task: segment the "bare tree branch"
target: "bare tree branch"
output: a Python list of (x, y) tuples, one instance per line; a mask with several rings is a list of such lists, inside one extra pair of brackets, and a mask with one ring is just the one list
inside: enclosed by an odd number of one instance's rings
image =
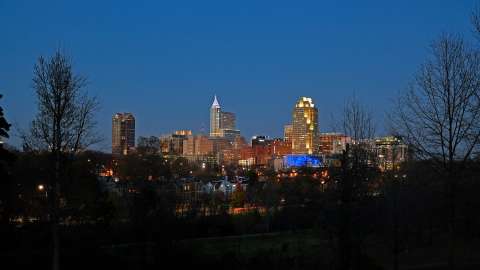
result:
[[(437, 166), (443, 169), (446, 180), (446, 192), (449, 209), (448, 219), (449, 231), (449, 268), (454, 270), (455, 222), (455, 204), (456, 188), (459, 176), (466, 163), (478, 153), (480, 138), (480, 84), (480, 56), (478, 52), (466, 46), (462, 38), (450, 35), (443, 35), (440, 39), (434, 42), (431, 47), (431, 55), (418, 72), (414, 81), (411, 86), (399, 99), (391, 119), (392, 124), (397, 133), (402, 135), (405, 139), (416, 152), (418, 157), (435, 161)], [(480, 33), (480, 19), (477, 12), (472, 15), (472, 21), (477, 32)]]
[(50, 220), (52, 228), (53, 248), (53, 260), (52, 265), (54, 270), (58, 270), (60, 261), (60, 245), (58, 228), (59, 218), (59, 198), (61, 194), (61, 181), (65, 181), (64, 177), (65, 171), (65, 157), (76, 153), (95, 143), (98, 139), (95, 134), (95, 126), (94, 113), (98, 108), (98, 103), (95, 98), (91, 98), (83, 90), (86, 85), (86, 79), (81, 76), (74, 74), (69, 58), (58, 50), (51, 58), (47, 59), (40, 57), (34, 68), (33, 85), (37, 98), (38, 113), (32, 122), (29, 133), (21, 133), (25, 146), (32, 150), (50, 152), (52, 159), (52, 177), (48, 187), (49, 197)]

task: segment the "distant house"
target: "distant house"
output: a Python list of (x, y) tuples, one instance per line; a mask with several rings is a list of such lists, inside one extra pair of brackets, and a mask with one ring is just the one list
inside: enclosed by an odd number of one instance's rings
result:
[(232, 193), (234, 192), (234, 185), (228, 181), (227, 180), (223, 180), (222, 179), (221, 184), (218, 190), (224, 192), (227, 196)]
[(209, 183), (203, 185), (202, 190), (203, 193), (208, 194), (212, 194), (214, 192), (215, 188), (215, 187), (211, 182), (207, 182)]

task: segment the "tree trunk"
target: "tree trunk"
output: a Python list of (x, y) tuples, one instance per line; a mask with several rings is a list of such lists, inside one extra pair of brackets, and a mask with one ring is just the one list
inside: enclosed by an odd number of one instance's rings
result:
[(342, 167), (342, 179), (341, 202), (340, 223), (339, 246), (339, 270), (351, 270), (352, 254), (351, 224), (351, 219), (352, 211), (351, 213), (352, 187), (352, 177), (349, 166), (349, 144), (343, 154)]
[(52, 227), (53, 247), (52, 270), (59, 270), (60, 268), (60, 243), (59, 238), (58, 225), (57, 221), (53, 221), (52, 219)]
[(448, 251), (448, 269), (453, 270), (455, 269), (455, 238), (456, 240), (455, 233), (455, 219), (456, 215), (455, 210), (455, 184), (454, 175), (451, 171), (448, 175), (447, 183), (448, 188), (447, 192), (448, 208), (449, 213), (448, 214), (448, 232), (449, 236)]
[(50, 219), (52, 238), (52, 270), (60, 270), (60, 244), (58, 224), (58, 212), (57, 203), (58, 197), (57, 188), (57, 184), (54, 184), (52, 190), (50, 200)]
[[(52, 256), (52, 270), (60, 270), (60, 243), (58, 223), (59, 223), (59, 218), (58, 214), (59, 208), (59, 187), (61, 164), (61, 155), (59, 150), (56, 150), (54, 155), (55, 161), (55, 173), (54, 182), (52, 186), (51, 205), (51, 224), (53, 245)], [(60, 147), (56, 148), (60, 150)]]
[(393, 204), (393, 226), (394, 236), (393, 251), (394, 255), (393, 262), (393, 270), (398, 270), (399, 268), (399, 211), (398, 207), (399, 191), (399, 184), (397, 179), (394, 179), (393, 187), (394, 191)]

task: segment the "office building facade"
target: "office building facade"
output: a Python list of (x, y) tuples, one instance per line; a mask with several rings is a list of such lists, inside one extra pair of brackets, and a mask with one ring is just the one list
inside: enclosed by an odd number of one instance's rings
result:
[(292, 151), (293, 154), (313, 154), (317, 152), (318, 144), (318, 110), (315, 106), (312, 99), (307, 97), (301, 97), (297, 102), (293, 111), (292, 116), (292, 129), (291, 133)]
[(127, 155), (134, 149), (135, 145), (135, 119), (132, 113), (116, 113), (112, 118), (112, 154), (116, 156)]

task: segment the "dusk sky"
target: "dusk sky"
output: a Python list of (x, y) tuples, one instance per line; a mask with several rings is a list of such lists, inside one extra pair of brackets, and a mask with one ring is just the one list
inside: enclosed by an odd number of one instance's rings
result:
[[(49, 56), (59, 47), (73, 58), (75, 71), (87, 77), (89, 82), (88, 91), (100, 99), (101, 109), (98, 114), (98, 130), (106, 140), (98, 149), (109, 151), (111, 132), (111, 116), (116, 112), (133, 112), (137, 122), (137, 136), (166, 134), (178, 129), (191, 129), (195, 132), (209, 128), (209, 108), (216, 93), (224, 110), (236, 113), (238, 127), (247, 138), (256, 134), (282, 136), (283, 126), (291, 120), (291, 111), (298, 96), (309, 96), (313, 98), (320, 112), (320, 132), (331, 131), (331, 118), (340, 112), (345, 99), (354, 93), (374, 111), (380, 130), (384, 125), (384, 116), (397, 92), (403, 90), (427, 55), (430, 42), (444, 32), (461, 34), (472, 41), (472, 30), (469, 17), (477, 2), (472, 0), (347, 1), (42, 1), (0, 0), (0, 93), (5, 96), (0, 102), (9, 121), (26, 129), (36, 111), (35, 98), (31, 81), (35, 61), (40, 55)], [(19, 139), (14, 137), (9, 143), (19, 146)]]

